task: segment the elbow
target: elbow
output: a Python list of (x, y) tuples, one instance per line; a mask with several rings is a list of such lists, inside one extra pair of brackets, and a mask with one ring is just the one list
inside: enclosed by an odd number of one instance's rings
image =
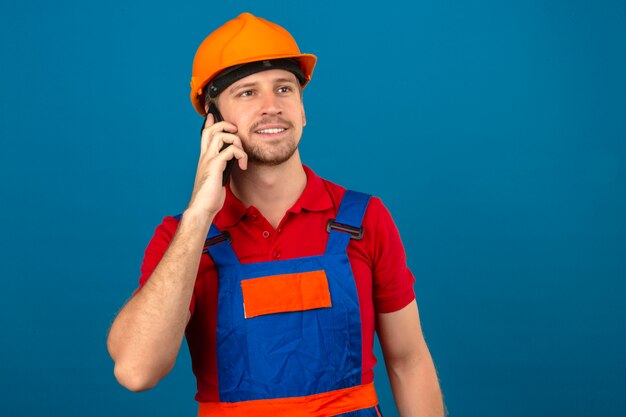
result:
[(171, 366), (164, 372), (139, 370), (135, 367), (129, 366), (122, 363), (116, 363), (114, 369), (114, 374), (116, 379), (119, 383), (121, 385), (130, 391), (135, 392), (140, 392), (149, 390), (155, 387), (159, 382), (171, 369)]
[(116, 364), (114, 368), (114, 375), (120, 385), (133, 392), (140, 392), (148, 390), (156, 386), (159, 380), (155, 378), (152, 378), (144, 373), (131, 369), (122, 365)]
[(412, 351), (402, 352), (396, 355), (389, 355), (389, 357), (385, 357), (386, 368), (389, 374), (400, 375), (404, 375), (422, 372), (426, 369), (435, 368), (431, 357), (427, 349), (423, 351)]
[(135, 392), (140, 392), (148, 390), (155, 387), (160, 381), (164, 377), (169, 373), (175, 364), (176, 358), (160, 358), (149, 355), (128, 352), (129, 349), (115, 343), (114, 344), (110, 336), (107, 345), (110, 355), (114, 363), (114, 375), (118, 383), (130, 391)]

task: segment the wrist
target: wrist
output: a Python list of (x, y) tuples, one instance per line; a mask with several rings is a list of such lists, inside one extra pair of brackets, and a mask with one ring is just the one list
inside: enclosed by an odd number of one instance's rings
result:
[(204, 211), (195, 210), (191, 208), (187, 208), (183, 213), (181, 219), (181, 223), (178, 227), (185, 226), (198, 230), (208, 231), (215, 216), (215, 213), (208, 212)]

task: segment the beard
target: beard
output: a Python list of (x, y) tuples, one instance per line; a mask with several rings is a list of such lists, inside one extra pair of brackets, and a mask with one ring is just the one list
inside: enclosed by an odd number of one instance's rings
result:
[(287, 136), (276, 140), (265, 141), (261, 139), (256, 140), (250, 139), (254, 137), (256, 128), (264, 123), (272, 122), (266, 119), (254, 124), (249, 132), (248, 138), (242, 140), (242, 145), (244, 150), (248, 156), (248, 162), (258, 165), (271, 166), (279, 165), (290, 159), (294, 154), (298, 148), (299, 139), (292, 123), (279, 119), (278, 121), (288, 126)]

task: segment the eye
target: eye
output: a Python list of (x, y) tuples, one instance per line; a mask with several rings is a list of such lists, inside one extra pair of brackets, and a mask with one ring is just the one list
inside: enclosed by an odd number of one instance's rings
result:
[(280, 93), (287, 93), (293, 91), (292, 87), (288, 86), (282, 86), (277, 89), (277, 91)]
[(238, 94), (240, 98), (241, 97), (248, 97), (253, 95), (255, 93), (251, 90), (246, 90), (244, 91), (243, 91)]

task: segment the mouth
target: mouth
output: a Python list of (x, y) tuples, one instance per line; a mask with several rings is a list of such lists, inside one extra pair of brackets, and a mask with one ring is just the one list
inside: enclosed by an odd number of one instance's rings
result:
[(279, 134), (287, 130), (287, 128), (283, 128), (282, 127), (278, 128), (270, 128), (260, 129), (255, 131), (256, 134), (269, 135)]
[(289, 130), (293, 127), (293, 124), (289, 121), (280, 117), (264, 117), (256, 123), (251, 126), (250, 132), (254, 134), (259, 135), (266, 138), (281, 137)]

